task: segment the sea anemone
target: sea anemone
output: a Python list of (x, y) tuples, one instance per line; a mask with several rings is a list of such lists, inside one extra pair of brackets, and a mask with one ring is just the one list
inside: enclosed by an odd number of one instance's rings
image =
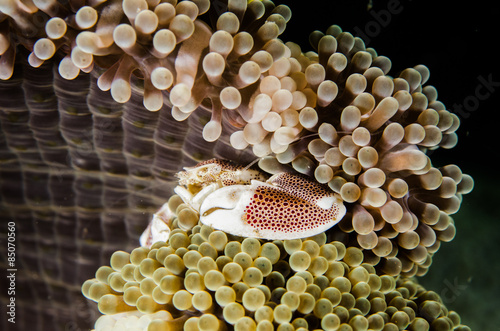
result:
[(176, 227), (181, 222), (182, 212), (188, 207), (175, 195), (170, 201), (171, 209), (177, 204), (177, 213), (171, 225), (173, 229), (167, 242), (158, 241), (150, 248), (140, 247), (129, 252), (117, 251), (112, 254), (109, 266), (102, 266), (95, 272), (95, 278), (87, 280), (81, 288), (87, 298), (96, 302), (103, 315), (96, 321), (95, 330), (206, 330), (310, 330), (315, 329), (336, 330), (471, 330), (460, 323), (460, 315), (448, 310), (437, 293), (425, 290), (414, 278), (394, 276), (377, 272), (373, 261), (364, 261), (362, 250), (356, 247), (347, 247), (340, 242), (328, 240), (326, 233), (303, 239), (269, 241), (232, 236), (199, 223), (187, 232)]
[[(80, 282), (78, 271), (65, 272), (51, 259), (54, 248), (79, 252), (83, 271), (95, 270), (97, 243), (108, 242), (107, 253), (121, 246), (134, 246), (148, 219), (171, 194), (181, 168), (212, 157), (225, 158), (244, 163), (259, 158), (258, 166), (267, 173), (297, 172), (317, 180), (341, 196), (348, 210), (344, 219), (329, 231), (329, 238), (362, 253), (364, 262), (372, 266), (378, 275), (409, 277), (426, 273), (441, 243), (454, 239), (455, 225), (451, 215), (458, 211), (463, 195), (471, 191), (474, 181), (455, 165), (434, 168), (426, 151), (456, 146), (459, 119), (437, 100), (437, 90), (428, 84), (429, 70), (421, 64), (390, 77), (391, 61), (334, 24), (323, 33), (316, 31), (310, 37), (314, 52), (303, 52), (297, 44), (278, 40), (291, 16), (288, 7), (267, 1), (228, 1), (213, 5), (208, 1), (143, 1), (139, 0), (70, 2), (6, 0), (0, 5), (0, 78), (0, 94), (8, 97), (2, 105), (1, 171), (3, 204), (28, 235), (23, 240), (29, 252), (37, 239), (55, 233), (61, 237), (57, 244), (42, 242), (42, 272), (73, 284)], [(30, 226), (35, 219), (36, 231)]]
[[(115, 102), (133, 104), (131, 81), (139, 80), (144, 85), (140, 93), (145, 107), (152, 111), (168, 106), (175, 121), (185, 121), (191, 114), (209, 110), (211, 119), (202, 124), (202, 137), (208, 142), (219, 140), (227, 156), (228, 144), (237, 150), (250, 148), (264, 171), (274, 173), (293, 170), (314, 177), (318, 182), (326, 184), (346, 202), (352, 204), (348, 215), (339, 226), (352, 245), (360, 246), (372, 259), (381, 260), (380, 267), (396, 264), (404, 275), (424, 274), (430, 264), (431, 256), (443, 241), (454, 238), (455, 228), (451, 215), (458, 211), (462, 195), (471, 191), (474, 182), (455, 165), (435, 169), (425, 152), (430, 149), (454, 147), (457, 141), (456, 131), (460, 119), (437, 100), (436, 88), (426, 85), (430, 72), (423, 64), (404, 70), (396, 77), (388, 76), (391, 66), (390, 60), (364, 45), (363, 41), (333, 25), (324, 34), (316, 30), (309, 38), (316, 52), (303, 53), (298, 45), (278, 39), (291, 15), (287, 6), (275, 6), (270, 1), (229, 1), (226, 12), (215, 17), (208, 1), (188, 1), (150, 4), (144, 0), (128, 0), (78, 8), (66, 21), (56, 17), (49, 19), (45, 26), (46, 37), (35, 39), (29, 59), (31, 66), (38, 66), (55, 55), (57, 50), (67, 54), (59, 63), (59, 75), (65, 79), (76, 79), (80, 71), (89, 72), (95, 67), (104, 68), (98, 76), (97, 85), (103, 91), (109, 90)], [(142, 137), (134, 137), (136, 142), (125, 145), (125, 157), (131, 159), (129, 171), (140, 175), (148, 172), (150, 159), (144, 156), (153, 154), (146, 122), (124, 116), (124, 122), (132, 130), (139, 125)], [(60, 122), (66, 140), (78, 144), (87, 132), (84, 122), (76, 131), (71, 123), (79, 109), (75, 106), (69, 108)], [(8, 14), (25, 13), (16, 28), (22, 31), (29, 26), (30, 9), (13, 0)], [(102, 160), (112, 158), (119, 146), (111, 146), (102, 150)], [(214, 19), (213, 29), (198, 17), (206, 13)], [(38, 9), (53, 17), (55, 7)], [(111, 164), (118, 169), (123, 159), (119, 155)], [(2, 64), (12, 72), (13, 59)], [(135, 109), (129, 116), (137, 118), (143, 116)], [(9, 43), (4, 58), (14, 46)], [(93, 160), (86, 155), (84, 163)], [(166, 161), (158, 166), (168, 166)]]

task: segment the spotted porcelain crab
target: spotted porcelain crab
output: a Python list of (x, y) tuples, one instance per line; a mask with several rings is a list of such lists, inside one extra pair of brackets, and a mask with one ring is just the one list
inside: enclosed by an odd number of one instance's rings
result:
[[(214, 228), (238, 236), (259, 238), (271, 240), (280, 239), (292, 239), (309, 237), (325, 231), (340, 221), (347, 211), (339, 195), (333, 192), (327, 187), (305, 176), (291, 173), (278, 173), (269, 178), (261, 172), (257, 170), (237, 165), (227, 161), (213, 159), (198, 164), (179, 173), (179, 185), (174, 190), (190, 208), (199, 213), (201, 222)], [(163, 215), (157, 214), (151, 223), (162, 221), (167, 214), (164, 210), (159, 210)], [(150, 225), (153, 230), (155, 225)]]

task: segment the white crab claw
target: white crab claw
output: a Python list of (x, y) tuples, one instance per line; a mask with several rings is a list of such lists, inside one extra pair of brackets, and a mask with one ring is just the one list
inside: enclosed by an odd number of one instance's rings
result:
[(195, 209), (198, 213), (200, 210), (201, 205), (208, 195), (209, 195), (219, 188), (218, 184), (216, 183), (212, 183), (204, 188), (196, 194), (190, 202), (191, 207)]
[(200, 211), (200, 207), (205, 198), (220, 187), (217, 183), (213, 183), (208, 185), (194, 195), (185, 188), (181, 186), (174, 187), (174, 192), (181, 197), (184, 203), (188, 205), (196, 211), (198, 212)]
[(148, 225), (145, 231), (141, 234), (140, 239), (140, 244), (144, 247), (151, 248), (152, 244), (158, 241), (162, 241), (167, 242), (170, 234), (170, 229), (168, 225), (173, 217), (173, 215), (168, 206), (168, 203), (165, 203), (158, 212), (153, 215), (153, 218)]
[(203, 202), (200, 209), (200, 218), (201, 222), (214, 228), (220, 230), (239, 236), (254, 237), (259, 235), (246, 221), (246, 217), (245, 206), (249, 204), (253, 196), (255, 188), (251, 185), (233, 185), (231, 186), (223, 187), (210, 194)]
[[(316, 189), (310, 189), (314, 184), (305, 183), (303, 179), (298, 179), (303, 182), (305, 186), (299, 186), (297, 182), (289, 188), (253, 180), (250, 185), (234, 185), (221, 188), (208, 195), (200, 207), (200, 219), (202, 223), (237, 236), (261, 238), (271, 240), (277, 240), (304, 238), (316, 235), (327, 230), (340, 221), (346, 213), (346, 209), (338, 195), (328, 191), (323, 192)], [(301, 191), (300, 188), (306, 189)]]

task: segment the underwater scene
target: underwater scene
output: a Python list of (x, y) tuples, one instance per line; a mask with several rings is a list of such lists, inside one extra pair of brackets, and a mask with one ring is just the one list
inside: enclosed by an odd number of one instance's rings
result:
[(500, 330), (499, 300), (500, 211), (497, 168), (500, 79), (497, 10), (485, 0), (472, 3), (400, 0), (323, 0), (319, 1), (221, 0), (0, 0), (0, 330), (44, 331), (297, 330), (386, 330)]

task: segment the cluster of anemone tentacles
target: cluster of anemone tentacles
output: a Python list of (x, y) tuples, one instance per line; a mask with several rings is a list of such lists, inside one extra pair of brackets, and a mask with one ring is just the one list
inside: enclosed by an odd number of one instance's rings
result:
[(471, 330), (460, 323), (460, 317), (455, 311), (448, 311), (437, 293), (426, 290), (410, 277), (398, 277), (378, 273), (372, 261), (364, 259), (362, 250), (356, 247), (347, 247), (341, 242), (328, 240), (326, 233), (303, 239), (269, 241), (233, 236), (199, 223), (187, 231), (180, 229), (191, 222), (191, 211), (177, 195), (169, 199), (169, 206), (177, 215), (170, 224), (172, 228), (168, 242), (158, 241), (151, 248), (139, 247), (130, 252), (118, 251), (111, 256), (110, 265), (99, 268), (94, 278), (85, 282), (82, 287), (83, 295), (96, 302), (103, 315), (96, 321), (95, 330), (145, 330), (149, 331), (180, 330), (302, 330), (322, 329), (327, 330)]
[[(370, 252), (372, 259), (379, 259), (381, 267), (396, 262), (404, 275), (424, 274), (440, 244), (454, 238), (455, 226), (450, 215), (458, 211), (463, 195), (472, 190), (473, 180), (456, 166), (434, 168), (425, 151), (439, 147), (450, 148), (456, 144), (459, 119), (437, 100), (436, 88), (425, 84), (429, 77), (428, 69), (421, 65), (404, 70), (396, 77), (389, 76), (390, 60), (364, 45), (363, 41), (333, 25), (324, 34), (316, 30), (311, 36), (311, 42), (316, 51), (303, 53), (298, 45), (278, 39), (291, 15), (287, 6), (275, 6), (269, 1), (228, 1), (227, 10), (219, 16), (209, 1), (171, 1), (165, 2), (138, 0), (94, 2), (89, 6), (67, 8), (54, 1), (40, 7), (24, 5), (20, 0), (7, 2), (0, 10), (18, 21), (8, 29), (28, 29), (33, 12), (42, 11), (51, 17), (45, 25), (45, 35), (33, 43), (29, 62), (35, 66), (55, 55), (65, 55), (59, 65), (60, 76), (69, 79), (98, 67), (103, 70), (97, 83), (102, 90), (109, 90), (116, 102), (127, 102), (131, 93), (130, 76), (135, 75), (144, 80), (144, 105), (151, 110), (159, 109), (164, 103), (170, 104), (173, 118), (182, 122), (200, 107), (211, 110), (211, 119), (204, 124), (203, 137), (206, 141), (229, 140), (229, 145), (236, 149), (251, 148), (256, 157), (262, 157), (259, 166), (269, 173), (293, 170), (313, 177), (341, 195), (344, 201), (352, 204), (348, 214), (339, 226), (348, 235), (350, 243)], [(12, 67), (15, 48), (5, 31), (2, 40), (2, 71), (5, 79)], [(203, 19), (214, 21), (211, 28)], [(225, 135), (220, 137), (224, 125)]]
[[(259, 160), (259, 167), (269, 173), (295, 171), (313, 177), (340, 195), (348, 205), (348, 214), (331, 232), (332, 237), (362, 252), (364, 261), (375, 268), (377, 274), (408, 277), (425, 274), (442, 242), (453, 240), (455, 225), (451, 215), (458, 211), (463, 196), (472, 190), (473, 180), (456, 166), (434, 167), (426, 154), (426, 150), (455, 147), (459, 118), (438, 101), (436, 88), (426, 84), (429, 77), (428, 69), (421, 65), (401, 71), (397, 77), (390, 76), (391, 61), (371, 48), (366, 48), (362, 40), (332, 25), (324, 34), (316, 30), (310, 38), (315, 51), (303, 53), (298, 45), (278, 39), (292, 15), (287, 6), (276, 6), (270, 1), (227, 0), (222, 11), (207, 0), (179, 1), (114, 0), (70, 1), (63, 3), (56, 0), (40, 1), (7, 0), (0, 5), (0, 78), (7, 79), (12, 75), (17, 45), (21, 44), (30, 50), (29, 62), (34, 68), (53, 57), (60, 58), (59, 75), (66, 79), (74, 79), (82, 72), (99, 72), (98, 87), (105, 91), (109, 90), (114, 100), (120, 103), (128, 102), (134, 88), (142, 88), (145, 107), (153, 112), (168, 104), (175, 120), (182, 121), (201, 108), (211, 110), (211, 119), (204, 124), (203, 137), (206, 141), (222, 140), (236, 150), (250, 149)], [(138, 79), (144, 86), (132, 86)]]

